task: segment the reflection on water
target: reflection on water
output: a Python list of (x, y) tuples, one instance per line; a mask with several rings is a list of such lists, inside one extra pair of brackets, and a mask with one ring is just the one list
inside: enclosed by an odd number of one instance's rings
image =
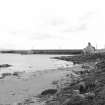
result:
[(22, 71), (26, 71), (28, 72), (33, 71), (44, 70), (49, 69), (53, 69), (61, 67), (72, 66), (72, 63), (71, 62), (61, 61), (63, 60), (49, 59), (52, 57), (59, 56), (61, 55), (42, 55), (38, 54), (34, 55), (27, 55), (11, 54), (0, 54), (0, 64), (9, 64), (14, 66), (7, 68), (0, 68), (1, 70), (0, 72), (7, 72)]

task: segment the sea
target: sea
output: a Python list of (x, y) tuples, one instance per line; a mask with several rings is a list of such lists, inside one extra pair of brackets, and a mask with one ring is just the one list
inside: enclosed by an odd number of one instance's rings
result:
[[(69, 62), (61, 60), (56, 59), (52, 59), (53, 57), (68, 56), (68, 55), (55, 55), (41, 54), (33, 54), (29, 55), (13, 54), (2, 54), (1, 52), (0, 57), (0, 65), (4, 64), (8, 64), (12, 66), (5, 68), (7, 67), (3, 68), (1, 66), (0, 71), (0, 73), (5, 73), (9, 72), (7, 73), (20, 72), (32, 72), (39, 71), (48, 70), (60, 68), (70, 67), (74, 64), (71, 62)], [(73, 55), (69, 55), (70, 56), (71, 56)]]

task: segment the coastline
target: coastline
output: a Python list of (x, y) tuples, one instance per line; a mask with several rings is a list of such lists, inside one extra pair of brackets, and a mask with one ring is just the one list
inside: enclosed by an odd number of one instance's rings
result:
[(62, 56), (56, 59), (66, 60), (67, 62), (71, 61), (74, 63), (73, 67), (60, 68), (42, 71), (21, 73), (18, 76), (17, 74), (13, 75), (8, 75), (4, 78), (0, 80), (0, 104), (5, 105), (5, 104), (14, 105), (62, 105), (88, 105), (103, 105), (105, 97), (104, 95), (105, 83), (105, 78), (104, 80), (105, 74), (105, 54), (95, 54), (97, 55), (92, 54), (94, 55), (88, 55), (82, 56), (84, 55), (68, 56)]
[(44, 101), (47, 103), (44, 105), (104, 105), (105, 103), (105, 54), (103, 53), (97, 53), (99, 54), (85, 55), (81, 55), (70, 57), (59, 57), (55, 59), (59, 59), (69, 61), (73, 61), (75, 65), (76, 64), (80, 64), (83, 69), (83, 71), (77, 71), (78, 67), (75, 72), (75, 70), (74, 69), (74, 74), (77, 76), (73, 75), (72, 77), (72, 74), (70, 79), (68, 80), (72, 82), (65, 81), (67, 80), (65, 78), (64, 88), (62, 85), (59, 87), (59, 91), (53, 95), (48, 97), (48, 99)]
[(16, 104), (17, 105), (21, 104), (23, 105), (25, 103), (37, 105), (41, 105), (42, 102), (37, 103), (37, 98), (36, 98), (38, 94), (39, 94), (43, 91), (50, 88), (54, 89), (57, 87), (53, 84), (55, 80), (56, 81), (65, 80), (65, 78), (66, 76), (71, 73), (73, 68), (76, 69), (75, 67), (77, 66), (73, 66), (73, 67), (69, 67), (61, 69), (61, 68), (49, 70), (41, 71), (27, 73), (23, 72), (25, 73), (20, 73), (19, 76), (15, 75), (7, 75), (5, 78), (1, 79), (0, 80), (0, 104), (4, 105), (7, 104), (12, 105)]

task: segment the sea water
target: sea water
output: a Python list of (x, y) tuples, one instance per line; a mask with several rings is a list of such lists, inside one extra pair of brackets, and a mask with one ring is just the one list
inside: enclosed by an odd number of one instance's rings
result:
[[(8, 72), (12, 73), (10, 72), (16, 72), (14, 71), (21, 72), (29, 72), (40, 71), (49, 69), (49, 70), (51, 69), (64, 68), (68, 66), (68, 67), (72, 66), (72, 62), (63, 61), (63, 60), (52, 59), (52, 57), (61, 56), (63, 55), (51, 55), (41, 54), (43, 55), (39, 54), (26, 55), (16, 54), (0, 54), (0, 65), (4, 64), (8, 64), (12, 66), (10, 67), (4, 68), (0, 68), (0, 73)], [(62, 56), (66, 56), (68, 55), (64, 55)]]

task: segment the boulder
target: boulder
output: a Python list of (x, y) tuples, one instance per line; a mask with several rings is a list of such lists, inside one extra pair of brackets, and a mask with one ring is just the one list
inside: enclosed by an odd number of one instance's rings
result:
[(42, 95), (54, 95), (57, 91), (57, 89), (48, 89), (44, 90), (41, 94)]

